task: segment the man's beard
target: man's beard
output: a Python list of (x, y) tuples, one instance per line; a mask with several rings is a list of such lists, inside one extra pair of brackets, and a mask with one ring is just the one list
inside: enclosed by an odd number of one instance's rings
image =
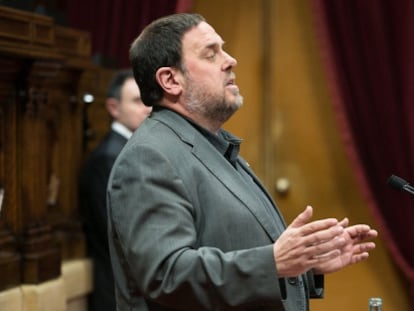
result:
[(200, 115), (205, 118), (214, 122), (218, 121), (224, 123), (243, 105), (243, 97), (239, 94), (234, 94), (235, 99), (231, 101), (226, 100), (225, 95), (225, 89), (221, 95), (210, 93), (201, 85), (194, 83), (188, 76), (186, 80), (187, 89), (185, 95), (186, 109), (191, 113)]

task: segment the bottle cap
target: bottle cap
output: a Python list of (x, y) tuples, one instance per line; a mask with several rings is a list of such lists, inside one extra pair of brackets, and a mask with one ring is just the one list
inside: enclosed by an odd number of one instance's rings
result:
[(374, 306), (374, 307), (378, 306), (382, 306), (382, 299), (378, 297), (372, 297), (370, 298), (369, 299), (369, 306)]

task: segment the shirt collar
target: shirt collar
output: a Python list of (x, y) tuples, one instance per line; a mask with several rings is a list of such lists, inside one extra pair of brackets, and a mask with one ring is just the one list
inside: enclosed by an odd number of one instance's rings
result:
[(217, 150), (228, 160), (234, 165), (235, 165), (238, 155), (239, 155), (240, 145), (242, 141), (241, 139), (237, 137), (223, 129), (219, 130), (217, 135), (208, 130), (201, 126), (195, 123), (191, 120), (187, 118), (184, 118), (198, 130)]
[(127, 127), (120, 123), (116, 121), (113, 121), (111, 125), (111, 129), (127, 139), (128, 139), (132, 136), (133, 132), (128, 129)]

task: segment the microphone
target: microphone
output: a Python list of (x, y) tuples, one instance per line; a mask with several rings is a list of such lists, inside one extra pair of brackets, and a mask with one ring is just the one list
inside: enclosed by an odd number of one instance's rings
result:
[(388, 180), (388, 182), (387, 182), (389, 186), (397, 190), (403, 191), (403, 190), (408, 192), (412, 194), (414, 194), (414, 187), (410, 185), (407, 181), (397, 176), (393, 175), (391, 175)]

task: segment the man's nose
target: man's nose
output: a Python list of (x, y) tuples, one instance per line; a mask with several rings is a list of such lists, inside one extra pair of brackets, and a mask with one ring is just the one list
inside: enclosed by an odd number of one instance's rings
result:
[(229, 54), (225, 52), (223, 53), (225, 53), (225, 57), (226, 59), (224, 65), (225, 63), (225, 68), (223, 69), (226, 69), (234, 67), (237, 65), (237, 60)]

